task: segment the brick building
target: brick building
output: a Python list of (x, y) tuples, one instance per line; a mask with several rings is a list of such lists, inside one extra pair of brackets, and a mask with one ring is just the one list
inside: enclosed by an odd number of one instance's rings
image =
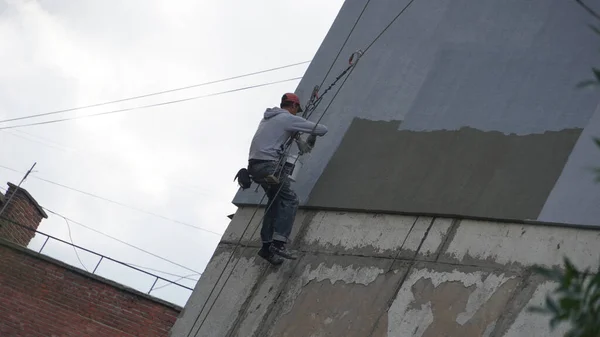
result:
[[(182, 308), (79, 269), (26, 248), (43, 218), (48, 218), (44, 211), (27, 191), (8, 182), (9, 188), (4, 196), (0, 194), (0, 209), (6, 206), (0, 217), (0, 336), (5, 337), (38, 336), (42, 337), (85, 336), (111, 337), (124, 336), (167, 336)], [(14, 197), (6, 204), (14, 192)]]

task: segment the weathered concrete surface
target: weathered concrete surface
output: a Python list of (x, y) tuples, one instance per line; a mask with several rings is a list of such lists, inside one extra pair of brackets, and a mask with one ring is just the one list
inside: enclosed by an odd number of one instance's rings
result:
[[(206, 268), (176, 323), (173, 328), (171, 336), (185, 336), (193, 327), (193, 336), (199, 337), (220, 336), (227, 334), (228, 330), (232, 327), (240, 309), (252, 291), (254, 285), (264, 270), (264, 265), (255, 262), (255, 250), (246, 248), (237, 249), (232, 259), (227, 263), (234, 251), (232, 246), (220, 245), (216, 250), (210, 262)], [(231, 276), (225, 285), (225, 280), (230, 274)], [(219, 276), (225, 267), (223, 275), (220, 279)], [(223, 290), (217, 299), (217, 296), (222, 288)], [(235, 269), (231, 272), (235, 264)], [(209, 312), (209, 308), (214, 304)]]
[(335, 336), (368, 336), (379, 318), (385, 311), (387, 301), (394, 294), (396, 287), (405, 272), (400, 264), (392, 269), (391, 260), (345, 256), (329, 256), (309, 255), (302, 259), (282, 297), (281, 301), (267, 320), (268, 327), (262, 335), (276, 337)]
[(570, 129), (525, 135), (505, 134), (493, 131), (486, 132), (470, 128), (462, 128), (456, 131), (441, 131), (417, 132), (398, 129), (399, 123), (355, 119), (346, 133), (340, 145), (328, 164), (311, 193), (307, 205), (335, 208), (444, 214), (515, 219), (536, 219), (561, 172), (566, 161), (580, 134), (581, 129)]
[[(261, 246), (260, 232), (260, 228), (262, 224), (262, 220), (264, 215), (264, 207), (258, 207), (258, 211), (256, 207), (242, 207), (237, 211), (222, 237), (221, 242), (226, 243), (236, 244), (240, 243), (244, 245)], [(295, 221), (292, 232), (290, 236), (290, 242), (294, 241), (299, 231), (303, 228), (303, 224), (307, 219), (310, 220), (315, 213), (313, 212), (298, 212)], [(243, 236), (241, 240), (240, 239), (243, 233)]]
[(503, 310), (512, 295), (516, 290), (519, 280), (513, 275), (508, 275), (503, 272), (495, 272), (476, 270), (465, 268), (454, 268), (441, 271), (439, 267), (432, 269), (423, 267), (414, 270), (406, 280), (388, 311), (387, 324), (387, 333), (380, 336), (420, 336), (424, 337), (455, 336), (489, 337), (494, 329), (496, 321), (504, 314)]
[[(385, 257), (393, 257), (397, 255), (397, 249), (404, 241), (417, 220), (417, 216), (408, 216), (373, 214), (350, 212), (319, 212), (302, 238), (301, 246), (306, 250), (333, 253), (351, 253), (357, 255), (368, 254)], [(411, 246), (402, 248), (416, 250), (416, 246)]]
[[(550, 334), (547, 317), (527, 312), (528, 306), (540, 304), (554, 285), (530, 270), (533, 265), (557, 266), (561, 264), (563, 256), (568, 256), (580, 267), (600, 265), (600, 230), (442, 218), (328, 211), (300, 210), (297, 216), (302, 219), (293, 246), (300, 249), (300, 258), (274, 269), (256, 256), (257, 247), (240, 247), (216, 287), (215, 294), (220, 290), (234, 263), (239, 262), (197, 337), (271, 337), (332, 336), (401, 337), (471, 336), (476, 337), (559, 336), (562, 328)], [(210, 290), (217, 280), (235, 245), (221, 243), (174, 328), (173, 337), (187, 336)], [(239, 210), (231, 225), (237, 227), (248, 220), (253, 208)]]
[(491, 264), (503, 266), (513, 265), (527, 267), (537, 264), (549, 267), (561, 265), (563, 256), (568, 255), (578, 267), (583, 268), (589, 267), (596, 268), (600, 265), (600, 248), (598, 244), (600, 237), (600, 231), (574, 228), (539, 226), (468, 220), (462, 220), (459, 226), (439, 261), (481, 265), (486, 266)]

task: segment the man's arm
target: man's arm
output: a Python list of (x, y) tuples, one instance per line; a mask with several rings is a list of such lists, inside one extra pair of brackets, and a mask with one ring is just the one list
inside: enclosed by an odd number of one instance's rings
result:
[(327, 127), (322, 124), (317, 124), (307, 120), (301, 117), (297, 116), (290, 115), (289, 122), (286, 127), (286, 131), (300, 132), (312, 134), (316, 135), (321, 136), (325, 135), (328, 131)]

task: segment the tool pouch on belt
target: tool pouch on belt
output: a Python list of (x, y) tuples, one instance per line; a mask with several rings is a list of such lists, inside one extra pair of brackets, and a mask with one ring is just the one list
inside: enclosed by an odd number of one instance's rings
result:
[(234, 178), (234, 182), (237, 178), (238, 184), (244, 190), (252, 186), (252, 181), (249, 173), (247, 169), (243, 168), (239, 170)]

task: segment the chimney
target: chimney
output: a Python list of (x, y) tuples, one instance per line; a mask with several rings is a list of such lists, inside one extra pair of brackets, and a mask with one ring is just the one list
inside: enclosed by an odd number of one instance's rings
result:
[[(36, 233), (35, 232), (43, 218), (48, 218), (47, 214), (30, 194), (24, 189), (8, 182), (8, 189), (3, 196), (0, 192), (0, 209), (6, 206), (0, 217), (0, 239), (4, 239), (11, 242), (27, 247), (29, 243)], [(23, 227), (31, 228), (30, 230)]]

